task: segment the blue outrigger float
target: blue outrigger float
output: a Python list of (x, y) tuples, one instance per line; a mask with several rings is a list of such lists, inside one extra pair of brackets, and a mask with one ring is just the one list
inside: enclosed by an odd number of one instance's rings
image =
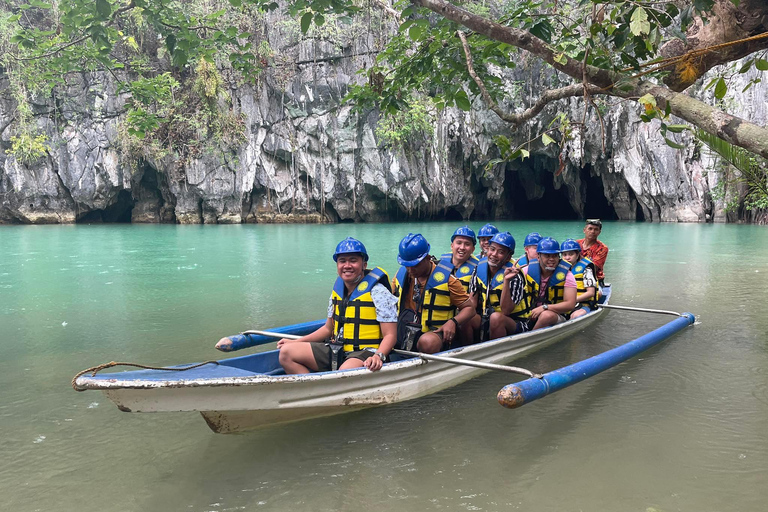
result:
[[(79, 391), (100, 389), (124, 412), (144, 412), (199, 411), (213, 431), (220, 433), (237, 432), (267, 425), (340, 413), (413, 399), (448, 388), (475, 377), (491, 368), (518, 372), (522, 369), (499, 366), (562, 339), (584, 328), (602, 316), (605, 308), (601, 307), (594, 312), (549, 328), (519, 334), (445, 351), (433, 356), (402, 357), (388, 363), (378, 372), (371, 372), (364, 368), (299, 375), (286, 375), (278, 361), (278, 350), (274, 350), (191, 365), (104, 374), (97, 374), (90, 369), (73, 378), (73, 387)], [(222, 350), (231, 351), (274, 342), (275, 337), (255, 334), (240, 334), (229, 337), (232, 342)], [(282, 335), (305, 335), (316, 329), (326, 321), (320, 320), (275, 329), (270, 332)], [(609, 286), (603, 289), (601, 304), (606, 308), (612, 291)], [(100, 369), (115, 365), (111, 363), (95, 369)], [(521, 370), (529, 375), (542, 376)]]
[(594, 376), (660, 343), (684, 328), (695, 323), (695, 316), (691, 313), (677, 313), (669, 311), (663, 311), (667, 314), (677, 314), (678, 318), (637, 339), (603, 353), (534, 378), (530, 378), (524, 381), (507, 385), (498, 392), (497, 398), (500, 404), (508, 408), (516, 408)]

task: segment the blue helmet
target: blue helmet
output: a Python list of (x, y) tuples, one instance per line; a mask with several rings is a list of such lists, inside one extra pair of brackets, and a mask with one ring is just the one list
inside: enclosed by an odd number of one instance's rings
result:
[(474, 231), (470, 227), (465, 225), (456, 229), (451, 238), (451, 243), (458, 236), (469, 238), (472, 240), (473, 245), (476, 245), (476, 239)]
[(525, 237), (524, 244), (525, 247), (530, 246), (537, 246), (539, 241), (544, 237), (537, 232), (534, 232), (530, 233)]
[(557, 240), (551, 237), (547, 237), (540, 240), (537, 246), (537, 253), (542, 254), (560, 254), (560, 246)]
[(502, 246), (506, 247), (510, 250), (510, 254), (513, 254), (515, 249), (515, 241), (511, 233), (507, 232), (500, 232), (491, 237), (490, 243), (495, 243)]
[(417, 265), (425, 258), (429, 255), (430, 245), (424, 237), (420, 234), (410, 233), (402, 239), (399, 245), (398, 257), (397, 258), (398, 263), (406, 267), (412, 267)]
[(349, 254), (358, 253), (362, 255), (365, 262), (367, 262), (369, 258), (365, 246), (359, 241), (351, 237), (348, 237), (340, 242), (339, 242), (333, 255), (333, 260), (337, 261), (338, 256), (344, 254)]
[(489, 223), (480, 228), (477, 237), (491, 237), (500, 232), (494, 225)]
[(576, 251), (581, 252), (581, 247), (577, 241), (571, 238), (568, 238), (562, 243), (560, 248), (561, 252)]

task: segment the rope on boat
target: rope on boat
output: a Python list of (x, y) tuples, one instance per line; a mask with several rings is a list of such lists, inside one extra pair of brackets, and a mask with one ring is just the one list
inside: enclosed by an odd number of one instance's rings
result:
[(633, 307), (615, 305), (603, 304), (597, 304), (597, 307), (602, 308), (616, 309), (650, 313), (665, 314), (676, 316), (683, 317), (687, 316), (687, 313), (681, 313), (673, 311)]
[(81, 376), (89, 372), (92, 372), (91, 377), (95, 376), (101, 370), (117, 366), (129, 366), (144, 369), (174, 371), (184, 371), (188, 370), (209, 364), (214, 364), (219, 365), (220, 363), (214, 360), (210, 360), (182, 368), (166, 367), (160, 367), (150, 366), (127, 362), (117, 362), (113, 361), (92, 367), (84, 370), (76, 374), (71, 381), (72, 388), (76, 391), (85, 391), (87, 388), (79, 388), (76, 384), (76, 380)]

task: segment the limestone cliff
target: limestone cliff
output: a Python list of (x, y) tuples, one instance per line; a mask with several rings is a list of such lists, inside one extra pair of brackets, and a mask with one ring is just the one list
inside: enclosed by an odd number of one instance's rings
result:
[[(257, 85), (231, 84), (231, 109), (244, 120), (245, 141), (235, 147), (217, 148), (184, 158), (172, 153), (158, 155), (138, 148), (138, 156), (126, 150), (122, 125), (127, 97), (117, 93), (111, 76), (101, 73), (84, 74), (76, 84), (33, 102), (36, 128), (47, 136), (47, 155), (25, 165), (7, 152), (14, 127), (14, 100), (7, 94), (8, 82), (0, 73), (0, 223), (59, 223), (113, 221), (198, 223), (368, 221), (419, 219), (520, 218), (581, 218), (588, 216), (629, 220), (701, 222), (726, 220), (722, 200), (714, 201), (711, 193), (717, 182), (713, 157), (683, 134), (686, 151), (666, 146), (656, 124), (640, 121), (635, 103), (612, 105), (604, 115), (604, 133), (593, 115), (588, 132), (572, 141), (565, 164), (558, 175), (558, 157), (551, 148), (533, 145), (529, 159), (486, 167), (498, 155), (492, 137), (503, 132), (520, 144), (550, 122), (557, 109), (567, 109), (572, 117), (581, 119), (583, 104), (576, 100), (550, 106), (534, 123), (514, 133), (478, 100), (470, 113), (449, 109), (435, 116), (434, 135), (397, 150), (389, 148), (376, 136), (377, 111), (360, 116), (341, 102), (351, 82), (361, 81), (357, 71), (371, 66), (382, 41), (371, 31), (332, 42), (287, 35), (274, 18), (266, 23), (266, 38), (278, 57), (265, 71)], [(763, 81), (742, 94), (739, 84), (731, 84), (728, 111), (763, 124), (768, 120), (768, 85)], [(509, 83), (522, 83), (532, 92), (552, 81), (552, 73), (533, 64), (520, 66)], [(521, 109), (532, 95), (519, 91), (510, 97)], [(745, 212), (729, 221), (753, 219)], [(712, 95), (712, 91), (697, 91), (698, 96)]]

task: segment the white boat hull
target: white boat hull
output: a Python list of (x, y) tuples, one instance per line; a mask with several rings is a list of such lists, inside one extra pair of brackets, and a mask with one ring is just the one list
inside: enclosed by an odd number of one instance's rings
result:
[[(261, 375), (199, 379), (135, 380), (102, 379), (95, 381), (87, 377), (78, 377), (77, 384), (88, 389), (101, 389), (123, 411), (144, 412), (200, 411), (212, 430), (222, 433), (238, 432), (266, 425), (347, 412), (363, 408), (405, 401), (446, 389), (484, 373), (489, 370), (419, 359), (410, 359), (386, 364), (378, 373), (363, 368), (350, 370), (300, 375)], [(600, 309), (590, 315), (552, 327), (443, 352), (441, 355), (489, 363), (502, 364), (550, 344), (587, 326), (603, 314), (604, 310)]]

